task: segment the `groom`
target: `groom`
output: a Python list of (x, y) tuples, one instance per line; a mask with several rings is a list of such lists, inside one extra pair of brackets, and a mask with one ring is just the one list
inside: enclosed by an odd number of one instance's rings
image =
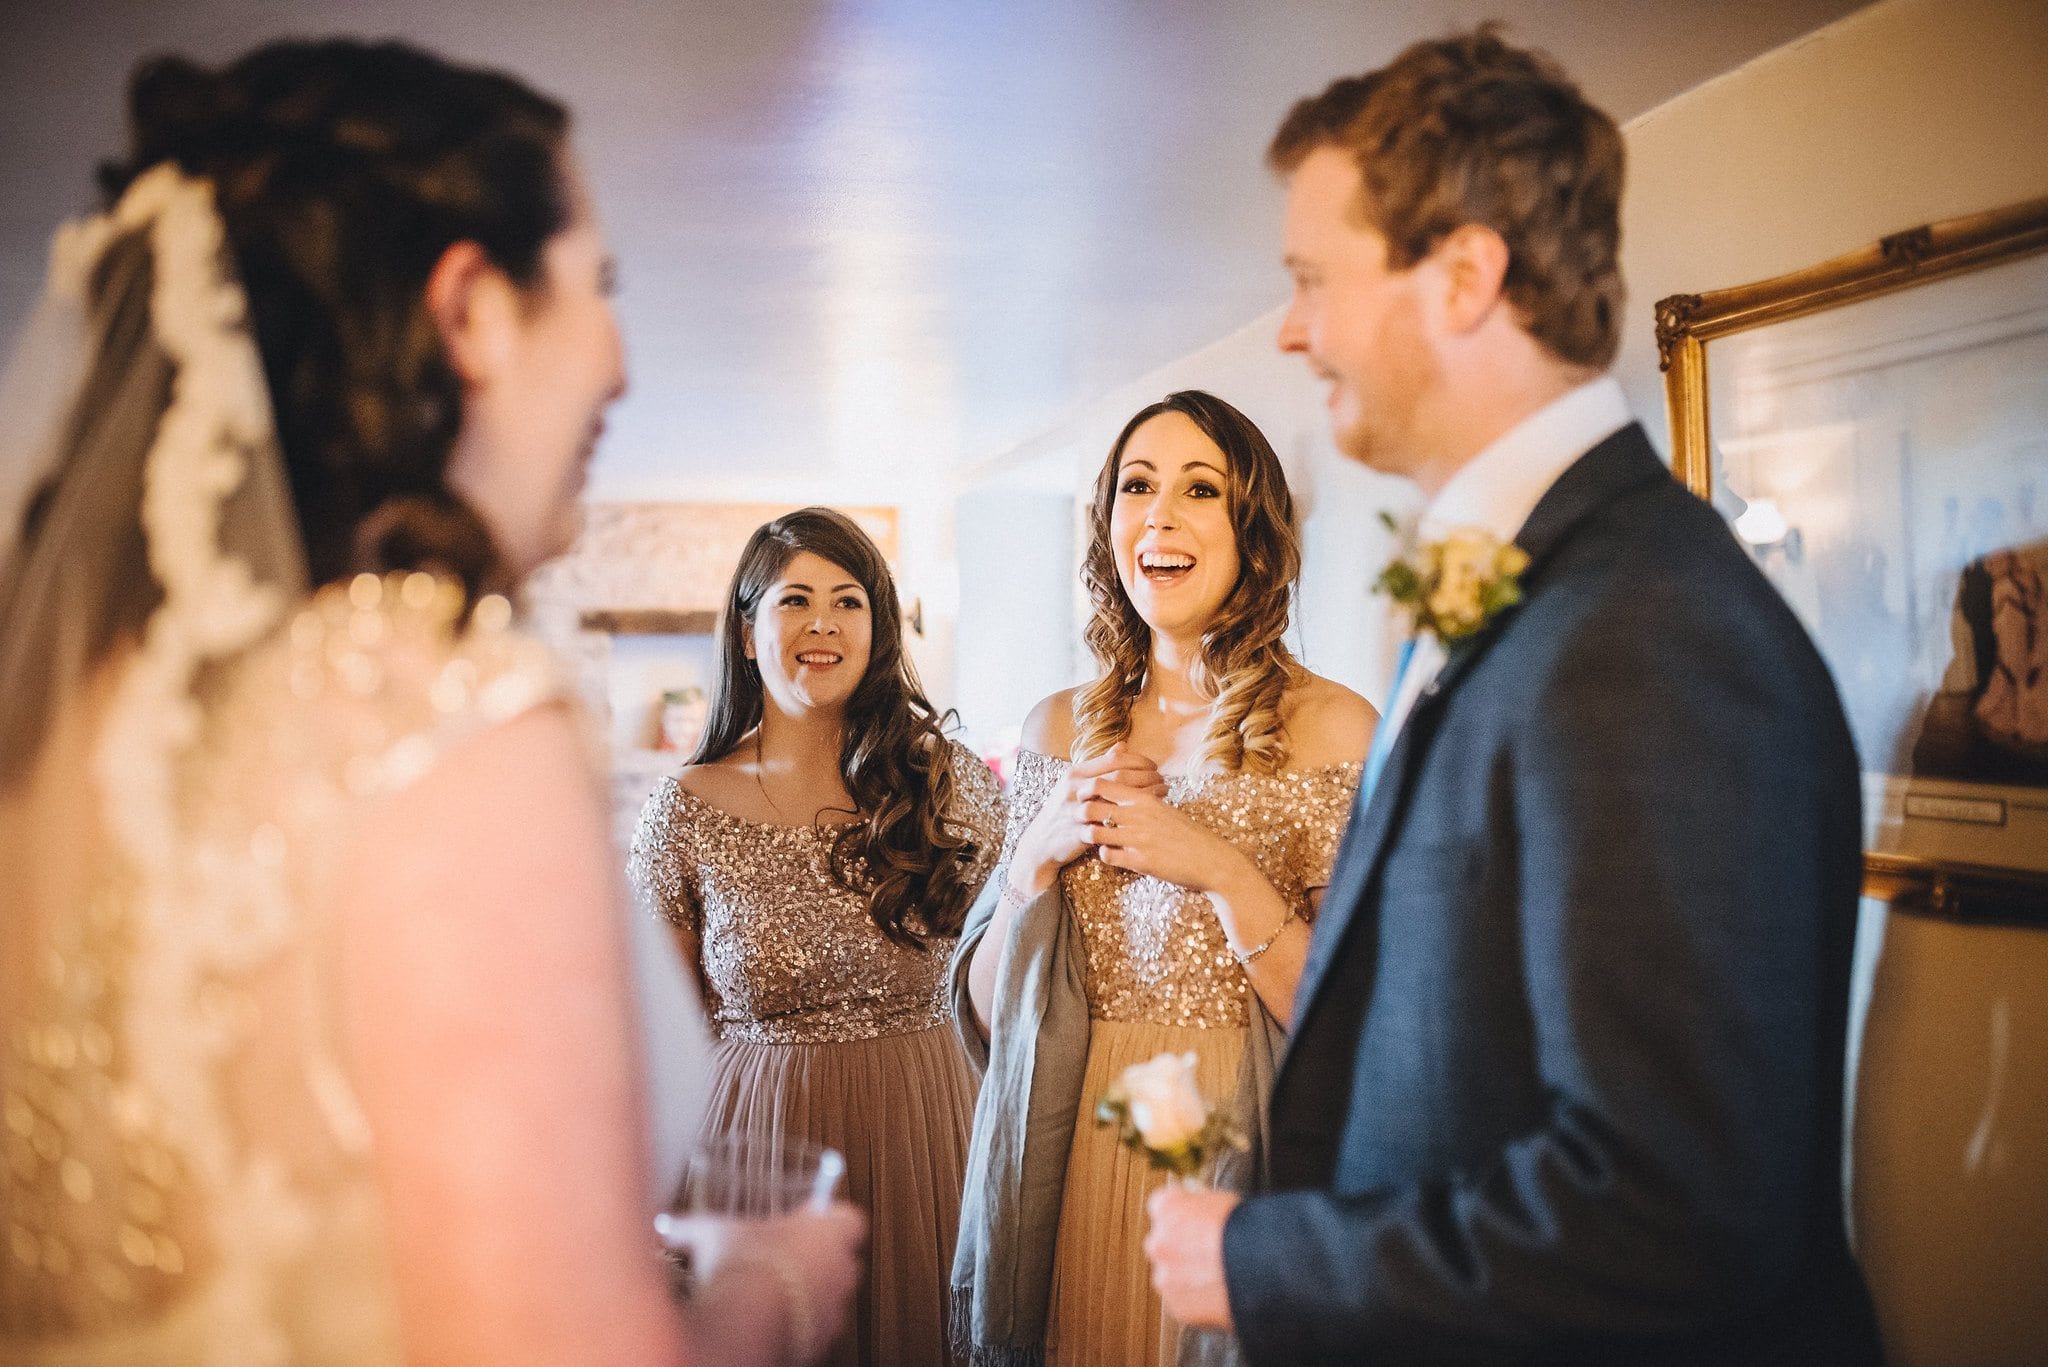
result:
[(1427, 497), (1422, 539), (1473, 534), (1519, 545), (1521, 601), (1450, 643), (1424, 632), (1405, 655), (1315, 932), (1271, 1106), (1270, 1178), (1256, 1195), (1168, 1191), (1154, 1198), (1147, 1250), (1168, 1309), (1185, 1322), (1234, 1328), (1250, 1363), (1836, 1364), (1878, 1361), (1872, 1312), (1845, 1240), (1840, 1157), (1847, 974), (1860, 872), (1858, 766), (1829, 675), (1795, 619), (1710, 508), (1672, 481), (1607, 375), (1623, 314), (1617, 252), (1623, 150), (1616, 127), (1550, 61), (1482, 30), (1412, 47), (1387, 67), (1299, 103), (1274, 138), (1269, 160), (1289, 179), (1285, 258), (1296, 288), (1278, 340), (1325, 381), (1336, 442), (1354, 460), (1413, 480)]

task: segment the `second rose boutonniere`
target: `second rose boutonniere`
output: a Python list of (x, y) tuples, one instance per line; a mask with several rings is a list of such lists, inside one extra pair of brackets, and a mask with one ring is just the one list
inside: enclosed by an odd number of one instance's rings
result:
[[(1408, 611), (1413, 631), (1431, 633), (1447, 646), (1471, 636), (1522, 599), (1520, 576), (1530, 562), (1527, 551), (1478, 528), (1459, 528), (1438, 541), (1413, 543), (1383, 569), (1374, 586)], [(1398, 523), (1384, 512), (1380, 519), (1391, 529), (1399, 531)]]

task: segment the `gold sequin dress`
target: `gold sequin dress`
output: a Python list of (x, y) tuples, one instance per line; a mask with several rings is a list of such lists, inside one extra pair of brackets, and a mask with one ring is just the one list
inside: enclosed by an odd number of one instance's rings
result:
[[(400, 1362), (394, 1297), (368, 1123), (354, 1101), (338, 1037), (333, 879), (366, 804), (417, 780), (460, 740), (565, 692), (546, 649), (507, 627), (508, 604), (487, 597), (462, 631), (454, 627), (461, 591), (425, 575), (362, 578), (324, 591), (236, 668), (208, 708), (154, 717), (193, 742), (169, 751), (103, 723), (105, 698), (81, 700), (52, 733), (23, 784), (0, 795), (0, 1001), (5, 1167), (0, 1174), (0, 1361), (9, 1364), (285, 1364), (369, 1367)], [(149, 773), (151, 755), (180, 754), (170, 772)]]
[[(1067, 1166), (1054, 1268), (1047, 1360), (1059, 1367), (1146, 1367), (1169, 1359), (1175, 1342), (1140, 1248), (1148, 1225), (1143, 1202), (1164, 1178), (1093, 1119), (1096, 1103), (1126, 1066), (1168, 1051), (1195, 1051), (1204, 1095), (1227, 1101), (1235, 1092), (1252, 1006), (1252, 988), (1231, 952), (1206, 895), (1084, 857), (1061, 870), (1062, 890), (1084, 947), (1083, 983), (1090, 1016), (1090, 1039), (1077, 1123)], [(1167, 801), (1246, 851), (1283, 897), (1308, 915), (1310, 892), (1327, 884), (1363, 767), (1354, 763), (1263, 775), (1240, 774), (1169, 778)], [(1070, 767), (1067, 761), (1023, 750), (1011, 788), (1010, 837), (1013, 843)]]
[[(974, 1097), (973, 1075), (953, 1030), (944, 980), (953, 941), (937, 938), (924, 952), (893, 943), (873, 924), (863, 898), (840, 887), (829, 872), (830, 829), (749, 821), (709, 805), (668, 778), (650, 796), (633, 842), (629, 871), (648, 908), (696, 933), (715, 1045), (706, 1135), (741, 1133), (808, 1140), (838, 1148), (849, 1161), (845, 1195), (871, 1219), (869, 1266), (850, 1327), (826, 1361), (841, 1367), (937, 1367), (951, 1362), (946, 1335), (946, 1283), (954, 1248)], [(1003, 828), (1003, 801), (992, 773), (971, 751), (951, 745), (955, 804), (948, 817), (976, 833), (978, 885), (996, 861)]]

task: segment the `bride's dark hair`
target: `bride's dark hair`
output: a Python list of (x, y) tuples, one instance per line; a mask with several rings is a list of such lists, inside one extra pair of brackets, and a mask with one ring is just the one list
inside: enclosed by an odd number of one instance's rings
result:
[(851, 519), (832, 509), (812, 506), (774, 519), (754, 532), (740, 555), (720, 616), (718, 675), (705, 733), (689, 762), (710, 763), (732, 754), (761, 723), (765, 699), (757, 665), (744, 652), (743, 626), (752, 621), (764, 596), (798, 554), (809, 551), (845, 571), (865, 590), (873, 627), (868, 667), (846, 705), (840, 757), (841, 777), (856, 807), (856, 819), (838, 828), (830, 850), (831, 873), (841, 885), (866, 897), (874, 924), (896, 943), (924, 949), (931, 938), (957, 935), (972, 898), (977, 841), (966, 826), (948, 819), (954, 788), (942, 717), (924, 695), (904, 646), (896, 584), (877, 546)]
[[(296, 533), (295, 545), (264, 545), (270, 581), (285, 589), (332, 582), (356, 572), (433, 569), (459, 576), (470, 597), (510, 586), (508, 570), (482, 518), (447, 486), (447, 465), (462, 419), (462, 389), (424, 302), (428, 275), (450, 245), (471, 240), (518, 286), (544, 288), (543, 248), (571, 217), (562, 157), (569, 118), (562, 106), (502, 74), (458, 66), (402, 44), (337, 41), (271, 43), (214, 72), (173, 56), (139, 66), (129, 92), (132, 137), (128, 157), (100, 172), (111, 204), (144, 172), (167, 163), (210, 184), (262, 364)], [(0, 570), (0, 693), (9, 699), (8, 725), (0, 726), (0, 785), (25, 772), (72, 684), (141, 632), (163, 597), (142, 531), (145, 461), (176, 370), (153, 336), (151, 234), (132, 230), (107, 245), (86, 285), (93, 358), (59, 436), (69, 452), (26, 496), (16, 527), (0, 529), (0, 547), (15, 542)], [(253, 552), (244, 537), (286, 534), (287, 527), (241, 525), (236, 500), (288, 496), (254, 475), (223, 501), (222, 546)], [(110, 548), (80, 570), (66, 553), (73, 546)], [(69, 580), (61, 617), (48, 592), (53, 574)]]
[(313, 584), (327, 583), (355, 572), (434, 568), (458, 575), (472, 594), (511, 585), (483, 520), (445, 483), (447, 462), (461, 421), (461, 389), (424, 302), (428, 275), (450, 245), (473, 240), (516, 284), (540, 284), (543, 247), (569, 220), (561, 158), (569, 120), (564, 107), (505, 74), (459, 66), (401, 43), (327, 40), (267, 44), (216, 72), (172, 56), (143, 63), (130, 84), (132, 148), (126, 161), (103, 168), (101, 179), (111, 200), (147, 168), (167, 160), (212, 183), (237, 273), (248, 299)]

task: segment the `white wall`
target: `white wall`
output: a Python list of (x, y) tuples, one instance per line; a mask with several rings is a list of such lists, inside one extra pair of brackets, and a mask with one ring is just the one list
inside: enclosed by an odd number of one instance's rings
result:
[(1650, 318), (1657, 298), (1745, 284), (1807, 266), (1923, 223), (1984, 210), (2048, 193), (2048, 5), (2038, 0), (1886, 0), (1748, 63), (1631, 121), (1626, 130), (1629, 181), (1624, 206), (1624, 272), (1630, 287), (1630, 325), (1617, 369), (1635, 406), (1663, 444), (1665, 410)]
[(964, 607), (957, 622), (955, 678), (964, 739), (983, 753), (1003, 751), (1015, 742), (1018, 725), (1031, 702), (1072, 682), (1077, 667), (1070, 605), (1061, 591), (1003, 593), (995, 587), (1012, 577), (1031, 578), (1045, 567), (1071, 565), (1074, 554), (1073, 504), (1067, 494), (1010, 485), (983, 485), (964, 494), (956, 504), (955, 529), (962, 578), (976, 577), (971, 596), (963, 583)]

